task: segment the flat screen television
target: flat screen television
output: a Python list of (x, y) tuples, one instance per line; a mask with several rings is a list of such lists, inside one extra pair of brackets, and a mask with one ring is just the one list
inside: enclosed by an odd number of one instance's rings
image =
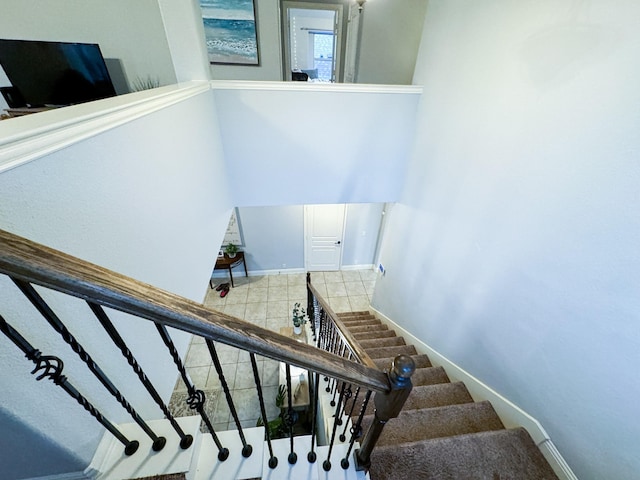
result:
[(16, 88), (30, 107), (63, 106), (86, 102), (117, 95), (98, 44), (0, 39), (0, 64), (12, 85)]

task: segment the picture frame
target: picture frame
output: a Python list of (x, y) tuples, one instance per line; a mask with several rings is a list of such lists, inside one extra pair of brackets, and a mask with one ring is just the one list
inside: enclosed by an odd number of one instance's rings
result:
[(199, 0), (203, 19), (208, 57), (210, 64), (256, 66), (260, 66), (255, 0)]

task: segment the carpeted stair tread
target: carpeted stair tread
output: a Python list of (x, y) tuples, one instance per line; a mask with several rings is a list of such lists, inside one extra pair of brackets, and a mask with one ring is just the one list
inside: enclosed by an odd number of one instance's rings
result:
[[(378, 446), (395, 444), (478, 432), (505, 429), (503, 425), (489, 401), (480, 402), (404, 411), (396, 418), (391, 419), (386, 425), (376, 445)], [(374, 419), (374, 415), (366, 415), (362, 423), (364, 431), (368, 429)]]
[[(411, 355), (411, 357), (414, 361), (416, 365), (416, 368), (424, 368), (431, 367), (432, 365), (427, 355), (423, 354), (417, 354), (415, 355)], [(372, 359), (377, 366), (381, 370), (387, 370), (390, 366), (395, 357), (396, 356), (385, 357)]]
[(380, 338), (374, 339), (362, 340), (358, 339), (358, 341), (362, 347), (366, 350), (372, 348), (386, 347), (393, 346), (405, 346), (405, 342), (403, 337), (399, 337), (394, 337)]
[(357, 332), (355, 333), (351, 332), (358, 342), (365, 340), (377, 338), (382, 338), (395, 337), (396, 335), (395, 330), (373, 330), (375, 331), (361, 332)]
[(384, 324), (379, 324), (375, 325), (362, 325), (350, 327), (347, 329), (352, 333), (357, 333), (377, 331), (388, 330), (388, 326)]
[[(408, 398), (403, 407), (403, 411), (415, 410), (425, 408), (433, 408), (451, 405), (473, 403), (473, 400), (465, 386), (461, 381), (454, 383), (444, 383), (429, 385), (414, 386)], [(365, 415), (373, 414), (375, 409), (373, 396), (365, 411)], [(353, 417), (357, 417), (360, 411), (360, 407), (363, 397), (358, 398), (359, 403), (354, 410)], [(352, 400), (348, 400), (346, 410), (350, 411)], [(353, 418), (354, 422), (357, 419)]]
[(337, 316), (342, 318), (343, 317), (347, 317), (363, 315), (373, 315), (368, 311), (354, 311), (350, 312), (345, 312), (337, 313)]
[(449, 383), (450, 380), (442, 366), (435, 367), (417, 368), (412, 377), (412, 383), (414, 387), (418, 386), (431, 385), (445, 383)]
[(357, 320), (353, 320), (349, 321), (343, 320), (343, 324), (349, 329), (353, 327), (369, 325), (381, 325), (382, 323), (380, 320), (376, 319), (361, 319)]
[(527, 480), (557, 480), (557, 477), (527, 432), (522, 428), (485, 432), (392, 445), (381, 446), (373, 450), (371, 461), (370, 478), (377, 480), (392, 480), (404, 478), (415, 480), (504, 480), (508, 479)]
[(371, 348), (365, 349), (366, 353), (373, 359), (377, 358), (394, 357), (401, 354), (410, 355), (417, 355), (417, 351), (413, 345), (406, 345), (402, 346), (395, 346), (387, 347)]

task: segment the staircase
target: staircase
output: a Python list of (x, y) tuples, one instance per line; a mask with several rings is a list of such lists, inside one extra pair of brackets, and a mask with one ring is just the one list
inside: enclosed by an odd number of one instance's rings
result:
[[(380, 368), (386, 368), (397, 354), (409, 354), (416, 362), (416, 371), (412, 377), (413, 389), (400, 415), (387, 423), (372, 455), (370, 474), (372, 480), (410, 479), (414, 480), (441, 479), (538, 480), (558, 478), (524, 428), (506, 429), (488, 401), (474, 402), (463, 382), (451, 383), (442, 367), (434, 367), (426, 355), (418, 354), (413, 345), (406, 345), (404, 339), (368, 312), (338, 313), (340, 319), (368, 354)], [(370, 403), (365, 412), (363, 427), (365, 431), (374, 419), (374, 406)]]

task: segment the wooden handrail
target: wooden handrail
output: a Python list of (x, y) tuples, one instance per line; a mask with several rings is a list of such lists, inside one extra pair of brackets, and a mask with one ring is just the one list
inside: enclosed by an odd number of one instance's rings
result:
[(376, 365), (345, 325), (331, 308), (328, 303), (318, 292), (311, 282), (307, 282), (307, 286), (327, 314), (332, 320), (338, 329), (338, 332), (342, 339), (349, 347), (359, 362), (364, 365), (373, 369), (379, 369)]
[(376, 391), (385, 393), (390, 391), (389, 381), (386, 374), (378, 370), (370, 359), (366, 365), (351, 361), (234, 317), (209, 309), (198, 303), (39, 244), (0, 229), (0, 272), (17, 278), (127, 313), (277, 360), (282, 361)]

